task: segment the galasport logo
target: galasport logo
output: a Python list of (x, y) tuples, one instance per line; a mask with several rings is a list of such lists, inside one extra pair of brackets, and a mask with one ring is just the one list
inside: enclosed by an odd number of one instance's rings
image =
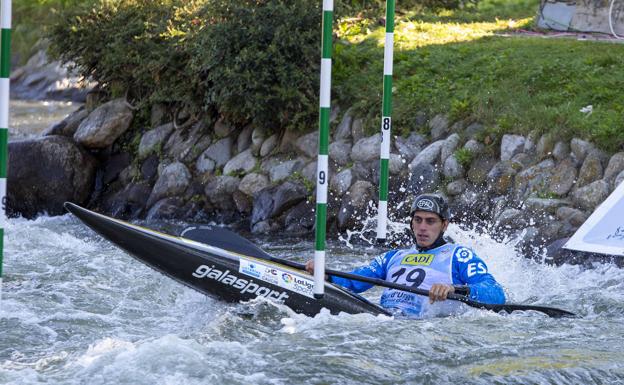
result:
[(278, 291), (256, 284), (251, 280), (247, 280), (234, 275), (228, 270), (224, 272), (218, 269), (215, 269), (215, 266), (210, 267), (205, 265), (200, 265), (192, 275), (197, 278), (209, 278), (216, 281), (233, 287), (239, 290), (241, 294), (250, 293), (270, 299), (280, 300), (284, 300), (289, 297), (287, 293)]

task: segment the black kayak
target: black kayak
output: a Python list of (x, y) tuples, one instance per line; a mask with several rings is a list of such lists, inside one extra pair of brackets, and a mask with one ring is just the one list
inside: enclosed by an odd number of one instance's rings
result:
[(318, 314), (325, 307), (333, 314), (343, 312), (352, 314), (365, 313), (375, 314), (390, 314), (379, 306), (336, 285), (326, 282), (323, 299), (315, 299), (313, 295), (314, 278), (304, 271), (288, 267), (293, 263), (272, 256), (269, 261), (253, 253), (254, 247), (249, 241), (238, 238), (237, 244), (228, 243), (226, 230), (216, 227), (203, 226), (190, 228), (184, 231), (181, 236), (172, 236), (103, 215), (67, 202), (65, 208), (93, 230), (140, 261), (160, 272), (190, 287), (215, 298), (229, 302), (248, 301), (260, 296), (284, 304), (296, 312), (311, 316)]

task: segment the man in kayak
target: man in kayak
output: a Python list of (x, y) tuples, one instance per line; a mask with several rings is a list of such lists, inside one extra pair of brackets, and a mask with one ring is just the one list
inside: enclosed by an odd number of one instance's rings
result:
[[(462, 304), (456, 301), (445, 301), (450, 293), (466, 295), (477, 301), (492, 304), (505, 304), (505, 295), (503, 289), (489, 272), (484, 261), (470, 248), (457, 244), (447, 243), (443, 236), (449, 224), (449, 205), (443, 197), (435, 194), (423, 194), (416, 197), (411, 210), (411, 231), (416, 244), (410, 249), (392, 250), (375, 258), (369, 265), (355, 269), (352, 273), (367, 277), (383, 279), (387, 281), (428, 290), (429, 298), (415, 294), (390, 288), (385, 289), (380, 300), (380, 305), (396, 315), (412, 317), (425, 317), (454, 314)], [(370, 289), (373, 285), (368, 283), (332, 276), (328, 276), (329, 281), (342, 286), (357, 293)], [(315, 264), (312, 259), (306, 263), (306, 271), (313, 273)]]

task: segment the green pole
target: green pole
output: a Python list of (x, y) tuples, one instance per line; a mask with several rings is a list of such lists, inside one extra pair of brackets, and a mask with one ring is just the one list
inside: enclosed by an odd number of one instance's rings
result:
[(319, 128), (319, 142), (317, 166), (316, 211), (314, 270), (314, 298), (322, 298), (324, 294), (325, 266), (325, 247), (328, 185), (329, 179), (328, 166), (329, 129), (331, 96), (332, 36), (333, 8), (333, 0), (323, 0), (321, 64)]
[(378, 206), (377, 235), (377, 241), (381, 243), (385, 242), (387, 233), (388, 182), (389, 176), (389, 165), (391, 134), (392, 123), (391, 119), (392, 109), (392, 92), (393, 58), (394, 25), (395, 7), (395, 0), (386, 0), (386, 30), (384, 52), (383, 100), (382, 105), (381, 130), (381, 135), (382, 139), (380, 153), (379, 201)]
[(4, 248), (4, 229), (6, 222), (6, 184), (7, 172), (8, 150), (8, 132), (9, 110), (9, 94), (10, 72), (11, 44), (11, 25), (12, 5), (11, 0), (1, 0), (0, 13), (0, 26), (1, 30), (0, 43), (0, 224), (0, 301), (2, 292), (2, 279)]

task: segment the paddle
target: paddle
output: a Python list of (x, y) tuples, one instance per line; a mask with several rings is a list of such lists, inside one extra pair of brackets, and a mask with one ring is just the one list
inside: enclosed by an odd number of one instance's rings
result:
[[(234, 252), (278, 263), (301, 270), (305, 270), (305, 265), (300, 263), (288, 261), (283, 259), (274, 257), (269, 254), (245, 238), (231, 231), (221, 227), (199, 227), (186, 229), (182, 234), (183, 237)], [(577, 317), (577, 315), (568, 311), (551, 307), (532, 305), (510, 304), (488, 304), (472, 300), (468, 297), (456, 294), (449, 294), (447, 299), (461, 302), (472, 307), (500, 312), (526, 311), (531, 310), (541, 312), (553, 318), (568, 317)], [(396, 289), (428, 297), (430, 291), (390, 282), (381, 279), (365, 277), (358, 275), (334, 270), (326, 269), (328, 275), (355, 280), (379, 286)]]

